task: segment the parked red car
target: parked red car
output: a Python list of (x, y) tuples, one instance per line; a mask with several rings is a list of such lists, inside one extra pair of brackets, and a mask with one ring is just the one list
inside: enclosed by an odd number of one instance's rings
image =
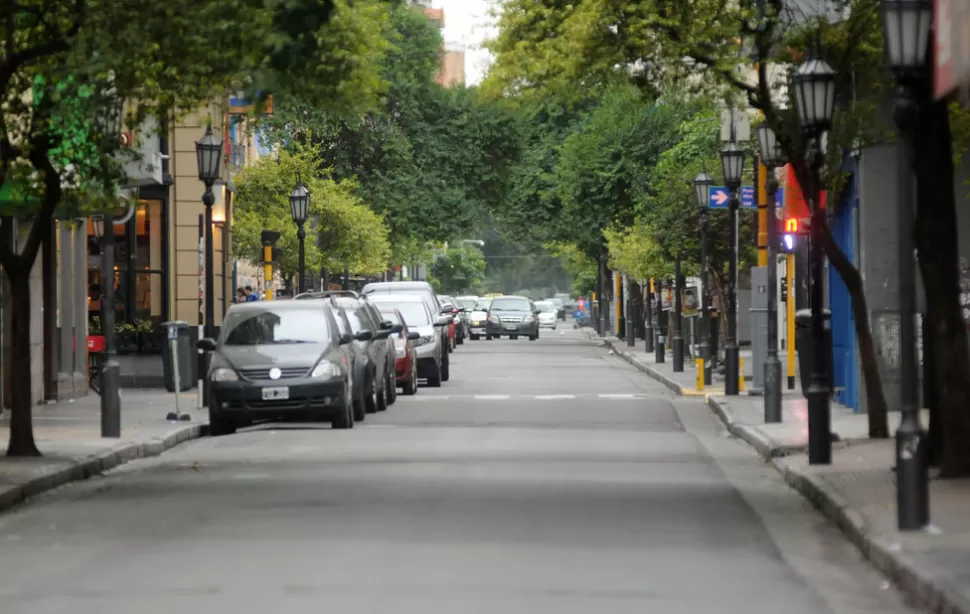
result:
[(388, 306), (379, 306), (381, 313), (385, 319), (395, 324), (399, 323), (403, 325), (402, 332), (392, 336), (395, 350), (395, 366), (396, 384), (403, 389), (403, 395), (414, 395), (418, 390), (417, 360), (414, 341), (420, 338), (420, 334), (415, 331), (410, 331), (405, 320), (398, 309)]

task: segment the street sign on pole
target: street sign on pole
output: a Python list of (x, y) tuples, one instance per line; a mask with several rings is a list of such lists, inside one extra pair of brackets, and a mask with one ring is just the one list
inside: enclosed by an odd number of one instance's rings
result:
[[(727, 209), (730, 196), (728, 188), (724, 186), (711, 186), (709, 189), (709, 208), (716, 209)], [(740, 192), (741, 209), (758, 209), (755, 200), (755, 190), (753, 186), (742, 186)], [(776, 207), (780, 210), (784, 201), (784, 188), (780, 188), (776, 194)]]

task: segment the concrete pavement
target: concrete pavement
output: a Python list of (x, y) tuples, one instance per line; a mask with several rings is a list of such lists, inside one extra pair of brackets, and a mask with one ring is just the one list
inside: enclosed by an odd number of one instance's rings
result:
[(910, 611), (887, 581), (863, 562), (855, 549), (746, 447), (728, 436), (700, 400), (679, 398), (574, 330), (544, 332), (538, 342), (500, 340), (465, 343), (452, 356), (452, 378), (439, 389), (424, 388), (350, 431), (295, 424), (257, 426), (229, 437), (198, 439), (157, 457), (121, 465), (106, 476), (60, 489), (0, 517), (0, 601), (4, 613), (198, 612), (485, 613), (696, 613), (901, 613)]
[[(717, 390), (703, 398), (731, 433), (747, 443), (772, 464), (790, 485), (801, 493), (838, 526), (872, 563), (930, 611), (970, 613), (970, 577), (966, 571), (970, 566), (970, 483), (966, 480), (931, 480), (930, 487), (931, 526), (924, 531), (902, 533), (897, 530), (893, 440), (872, 440), (868, 438), (867, 417), (836, 403), (832, 404), (832, 431), (840, 440), (833, 445), (833, 463), (828, 466), (809, 466), (807, 456), (807, 405), (800, 391), (785, 392), (783, 403), (783, 423), (765, 424), (763, 418), (763, 398), (744, 395), (729, 397)], [(620, 356), (636, 368), (680, 394), (693, 395), (694, 370), (689, 367), (685, 373), (673, 373), (670, 362), (659, 364), (641, 351), (631, 351), (617, 340), (603, 340)], [(891, 433), (898, 427), (900, 414), (894, 413), (889, 416)], [(922, 424), (927, 425), (929, 412), (923, 411)]]
[[(70, 482), (87, 479), (133, 459), (160, 454), (178, 444), (207, 433), (207, 414), (195, 409), (197, 402), (194, 394), (182, 393), (179, 408), (193, 420), (188, 422), (169, 422), (165, 420), (167, 413), (175, 409), (175, 395), (159, 390), (127, 390), (122, 390), (122, 437), (117, 439), (100, 437), (100, 397), (93, 393), (81, 399), (35, 406), (33, 415), (35, 440), (44, 457), (38, 458), (10, 458), (0, 455), (0, 512), (28, 498)], [(0, 441), (4, 451), (9, 437), (9, 415), (0, 413)]]

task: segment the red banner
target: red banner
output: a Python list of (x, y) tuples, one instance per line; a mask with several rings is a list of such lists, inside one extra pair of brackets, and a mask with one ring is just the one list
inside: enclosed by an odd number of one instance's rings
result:
[[(796, 177), (793, 167), (789, 164), (786, 168), (784, 176), (784, 202), (782, 214), (782, 218), (795, 218), (801, 220), (803, 225), (807, 227), (811, 216), (811, 211)], [(827, 195), (826, 191), (822, 191), (820, 197), (820, 205), (822, 209), (826, 209)]]

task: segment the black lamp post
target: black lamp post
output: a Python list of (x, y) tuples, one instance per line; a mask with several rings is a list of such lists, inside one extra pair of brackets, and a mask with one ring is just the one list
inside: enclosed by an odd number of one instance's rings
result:
[(215, 335), (214, 324), (215, 318), (214, 295), (214, 281), (213, 230), (212, 209), (215, 199), (212, 189), (214, 182), (220, 178), (220, 166), (223, 153), (223, 143), (213, 134), (211, 124), (209, 124), (202, 139), (195, 142), (199, 179), (204, 183), (205, 189), (203, 200), (205, 211), (205, 320), (204, 336), (212, 339)]
[(704, 373), (704, 385), (712, 385), (712, 371), (710, 349), (710, 323), (708, 303), (707, 299), (708, 289), (707, 251), (708, 247), (707, 235), (708, 227), (709, 194), (710, 188), (714, 183), (714, 179), (703, 170), (694, 180), (695, 194), (700, 212), (701, 240), (701, 260), (700, 264), (701, 274), (701, 336), (699, 346), (699, 352), (703, 361)]
[(740, 204), (738, 193), (741, 185), (744, 162), (744, 153), (735, 142), (731, 141), (721, 150), (721, 158), (723, 177), (730, 194), (729, 207), (730, 256), (729, 267), (728, 310), (727, 316), (728, 324), (725, 352), (725, 395), (739, 395), (739, 349), (737, 341), (737, 294), (738, 272), (738, 238), (737, 217)]
[(778, 355), (778, 341), (777, 258), (779, 243), (776, 210), (776, 196), (779, 185), (774, 171), (786, 163), (786, 157), (774, 133), (767, 124), (763, 123), (757, 129), (760, 159), (767, 169), (767, 229), (768, 263), (767, 267), (768, 315), (767, 354), (765, 368), (764, 419), (766, 423), (782, 422), (782, 412), (781, 365)]
[[(121, 438), (121, 402), (119, 390), (120, 365), (117, 359), (114, 302), (115, 258), (114, 212), (110, 206), (95, 221), (95, 232), (100, 236), (102, 253), (101, 262), (102, 297), (101, 316), (102, 329), (105, 339), (105, 360), (101, 374), (100, 416), (102, 437)], [(122, 131), (122, 107), (123, 101), (118, 98), (114, 89), (111, 88), (105, 92), (105, 101), (95, 119), (100, 138), (105, 151), (112, 151), (117, 147)]]
[(830, 358), (825, 336), (826, 326), (823, 310), (823, 256), (821, 244), (822, 228), (825, 223), (825, 213), (820, 204), (821, 187), (820, 172), (825, 157), (820, 143), (822, 134), (831, 127), (835, 97), (835, 73), (823, 59), (813, 57), (800, 65), (794, 77), (792, 88), (801, 128), (809, 140), (807, 158), (810, 174), (809, 185), (805, 191), (812, 207), (809, 243), (809, 287), (811, 313), (812, 365), (809, 388), (805, 393), (808, 402), (809, 464), (831, 464), (831, 447), (828, 366)]
[(682, 303), (683, 281), (681, 266), (681, 259), (679, 253), (675, 258), (675, 265), (673, 291), (674, 293), (674, 330), (672, 342), (673, 358), (673, 372), (684, 372), (684, 343), (682, 325)]
[(898, 94), (893, 114), (898, 130), (897, 158), (898, 237), (899, 335), (901, 421), (896, 436), (896, 465), (898, 525), (900, 530), (918, 530), (929, 523), (928, 466), (928, 443), (920, 424), (915, 319), (916, 310), (914, 244), (913, 234), (915, 181), (913, 163), (915, 155), (914, 133), (918, 123), (919, 109), (913, 93), (913, 84), (927, 78), (926, 60), (932, 16), (931, 2), (927, 0), (881, 0), (881, 12), (883, 21), (886, 64), (898, 84)]
[(310, 193), (307, 187), (303, 183), (299, 177), (297, 183), (290, 194), (289, 199), (292, 219), (297, 224), (298, 230), (297, 234), (299, 242), (298, 267), (299, 274), (298, 279), (298, 294), (306, 291), (305, 266), (305, 239), (306, 237), (305, 226), (309, 211)]

